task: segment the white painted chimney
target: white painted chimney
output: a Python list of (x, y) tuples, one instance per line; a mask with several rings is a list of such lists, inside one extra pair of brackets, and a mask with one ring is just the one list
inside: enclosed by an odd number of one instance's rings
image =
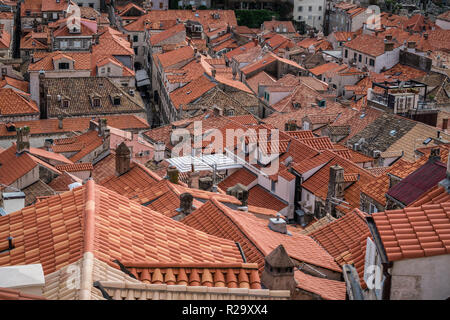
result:
[(158, 141), (154, 146), (154, 160), (157, 162), (164, 160), (165, 152), (166, 146), (165, 148), (165, 143), (161, 141)]
[(2, 194), (3, 204), (3, 208), (6, 214), (10, 214), (10, 213), (18, 211), (24, 208), (25, 206), (25, 194), (22, 192), (3, 192)]

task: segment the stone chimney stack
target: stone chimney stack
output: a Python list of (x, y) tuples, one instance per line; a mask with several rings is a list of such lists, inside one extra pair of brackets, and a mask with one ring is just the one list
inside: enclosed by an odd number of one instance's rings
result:
[(239, 200), (241, 201), (242, 208), (243, 210), (247, 209), (249, 192), (247, 187), (239, 183), (236, 184), (236, 185), (227, 189), (226, 193), (235, 197)]
[(329, 212), (332, 216), (336, 216), (335, 211), (336, 203), (336, 199), (342, 199), (344, 195), (344, 170), (341, 166), (337, 165), (330, 166), (330, 169), (327, 198), (326, 200)]
[(116, 149), (115, 151), (116, 155), (115, 159), (116, 171), (116, 175), (120, 176), (121, 175), (129, 171), (130, 169), (131, 154), (130, 150), (123, 141)]
[(193, 210), (193, 195), (187, 192), (186, 193), (182, 193), (180, 196), (180, 209), (181, 213), (185, 216), (189, 215)]
[(16, 131), (17, 133), (16, 150), (17, 153), (20, 154), (26, 151), (29, 151), (30, 145), (29, 138), (30, 128), (26, 126), (25, 127), (17, 128)]
[(385, 39), (384, 47), (384, 51), (386, 52), (393, 51), (394, 47), (394, 43), (392, 42), (386, 41)]
[(440, 148), (438, 147), (434, 148), (433, 147), (430, 151), (430, 155), (428, 159), (429, 162), (432, 162), (441, 161), (440, 150)]
[(172, 165), (168, 167), (167, 172), (167, 176), (169, 181), (175, 184), (178, 184), (179, 174), (179, 173), (178, 169), (174, 166), (173, 167)]
[(200, 173), (198, 171), (194, 171), (194, 169), (193, 167), (191, 171), (189, 174), (188, 187), (191, 188), (198, 189), (200, 188), (199, 181), (200, 177)]
[(267, 288), (271, 290), (288, 290), (291, 292), (291, 296), (294, 294), (297, 284), (294, 277), (294, 271), (295, 265), (287, 253), (282, 244), (277, 247), (271, 253), (266, 256), (264, 260), (264, 270), (261, 276), (261, 283)]
[(207, 176), (206, 176), (199, 179), (199, 189), (207, 191), (211, 191), (213, 186), (213, 180), (211, 177)]

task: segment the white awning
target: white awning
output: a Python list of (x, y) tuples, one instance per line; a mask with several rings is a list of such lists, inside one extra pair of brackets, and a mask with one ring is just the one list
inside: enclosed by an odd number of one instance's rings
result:
[(191, 165), (194, 164), (194, 171), (212, 171), (215, 164), (217, 172), (218, 171), (237, 168), (242, 168), (243, 165), (236, 162), (232, 159), (222, 154), (213, 154), (211, 155), (206, 155), (195, 157), (187, 156), (165, 159), (169, 164), (174, 166), (181, 172), (187, 172), (191, 171)]

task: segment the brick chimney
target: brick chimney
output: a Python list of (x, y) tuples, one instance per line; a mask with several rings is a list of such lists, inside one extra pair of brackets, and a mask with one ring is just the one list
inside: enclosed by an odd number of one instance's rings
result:
[(117, 173), (115, 174), (119, 176), (129, 171), (130, 169), (131, 152), (124, 142), (123, 142), (116, 148), (115, 152), (116, 154), (115, 158), (116, 172)]
[(26, 126), (25, 127), (17, 128), (16, 131), (17, 133), (16, 150), (17, 153), (20, 154), (26, 151), (29, 151), (30, 145), (29, 138), (30, 128)]
[(295, 291), (297, 284), (294, 277), (294, 271), (295, 265), (287, 253), (283, 245), (279, 245), (279, 246), (266, 256), (264, 260), (264, 269), (261, 275), (261, 283), (267, 288), (271, 290), (289, 290), (292, 295)]

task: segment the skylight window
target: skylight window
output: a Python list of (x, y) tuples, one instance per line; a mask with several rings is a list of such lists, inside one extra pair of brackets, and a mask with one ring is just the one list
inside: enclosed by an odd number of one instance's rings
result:
[(392, 130), (388, 133), (392, 136), (396, 136), (395, 135), (397, 132), (395, 129), (393, 130)]
[(367, 115), (364, 113), (360, 115), (360, 117), (361, 119), (365, 117)]
[(432, 138), (430, 137), (426, 139), (426, 140), (422, 143), (426, 145), (429, 144), (432, 140)]

